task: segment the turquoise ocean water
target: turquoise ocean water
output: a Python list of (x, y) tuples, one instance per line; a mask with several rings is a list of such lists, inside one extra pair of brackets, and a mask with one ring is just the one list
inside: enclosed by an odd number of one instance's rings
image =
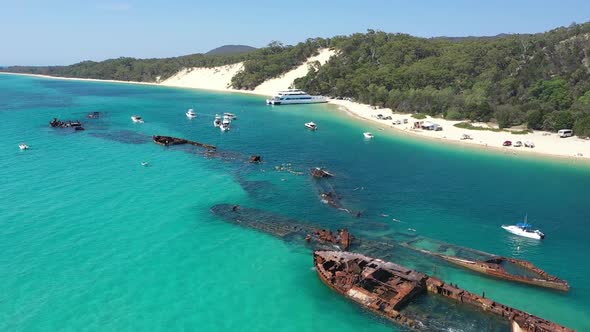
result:
[[(113, 331), (136, 330), (163, 331), (390, 331), (398, 328), (371, 315), (324, 286), (314, 272), (311, 254), (305, 247), (224, 222), (208, 210), (217, 203), (237, 203), (336, 228), (346, 225), (359, 235), (395, 239), (410, 228), (424, 236), (493, 253), (527, 259), (551, 273), (568, 280), (573, 288), (568, 294), (490, 279), (426, 257), (400, 255), (398, 262), (437, 275), (460, 286), (581, 331), (590, 331), (590, 243), (588, 236), (590, 165), (567, 160), (548, 160), (441, 145), (378, 130), (377, 126), (356, 120), (328, 105), (267, 107), (262, 97), (148, 86), (58, 80), (0, 75), (0, 126), (3, 138), (0, 150), (0, 331)], [(347, 206), (364, 212), (360, 220), (321, 203), (311, 177), (278, 170), (274, 167), (290, 163), (292, 170), (306, 172), (312, 166), (325, 166), (338, 176), (330, 181)], [(215, 145), (229, 155), (226, 159), (206, 158), (190, 149), (168, 149), (151, 143), (151, 134), (179, 136)], [(519, 220), (527, 213), (530, 221), (544, 230), (548, 237), (542, 242), (513, 237), (499, 227)], [(83, 120), (87, 131), (79, 132), (49, 128), (48, 122), (54, 117)], [(214, 113), (233, 112), (239, 117), (230, 132), (222, 133), (212, 125)], [(241, 157), (260, 153), (266, 162), (250, 166)], [(312, 120), (319, 124), (318, 132), (307, 131), (302, 124)], [(190, 121), (184, 114), (187, 108), (194, 107), (199, 117)], [(129, 117), (136, 113), (144, 117), (145, 124), (134, 124)], [(98, 120), (84, 118), (92, 110), (105, 114)], [(376, 139), (364, 141), (362, 131), (373, 130)], [(18, 143), (29, 143), (31, 150), (19, 151)], [(150, 167), (141, 167), (141, 161), (149, 161)]]

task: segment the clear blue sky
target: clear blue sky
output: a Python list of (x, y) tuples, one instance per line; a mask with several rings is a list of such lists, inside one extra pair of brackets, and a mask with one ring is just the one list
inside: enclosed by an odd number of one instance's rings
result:
[(336, 0), (260, 1), (214, 0), (206, 2), (183, 0), (0, 0), (0, 65), (30, 65), (69, 64), (85, 60), (99, 60), (121, 56), (144, 57), (167, 57), (202, 52), (224, 44), (243, 44), (260, 47), (273, 40), (279, 40), (286, 44), (293, 44), (311, 37), (327, 37), (365, 31), (369, 28), (389, 32), (401, 32), (423, 37), (440, 36), (494, 35), (501, 33), (529, 33), (540, 32), (575, 22), (579, 23), (590, 21), (590, 0)]

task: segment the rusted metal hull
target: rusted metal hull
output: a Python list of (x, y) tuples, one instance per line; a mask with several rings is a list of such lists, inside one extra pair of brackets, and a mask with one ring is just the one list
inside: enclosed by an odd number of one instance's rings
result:
[[(389, 303), (380, 298), (371, 296), (364, 288), (358, 287), (356, 284), (360, 283), (360, 275), (330, 274), (325, 265), (328, 261), (324, 255), (320, 255), (317, 251), (314, 254), (314, 265), (320, 279), (328, 286), (337, 292), (342, 294), (352, 301), (357, 303), (374, 313), (379, 315), (395, 323), (414, 330), (420, 330), (421, 323), (415, 320), (402, 314), (398, 311), (399, 307), (406, 303), (419, 294), (425, 291), (422, 280), (426, 276), (416, 272), (413, 279), (400, 279), (400, 282), (393, 287), (389, 287), (390, 294), (398, 293), (394, 295), (395, 299), (389, 301)], [(342, 252), (324, 252), (338, 255)], [(388, 285), (382, 285), (385, 289)]]
[(292, 219), (269, 214), (263, 214), (254, 209), (240, 207), (239, 205), (219, 204), (210, 208), (212, 212), (235, 224), (265, 232), (286, 240), (290, 240), (294, 239), (302, 242), (304, 241), (316, 248), (334, 248), (334, 246), (347, 251), (356, 241), (346, 228), (341, 230), (333, 231), (329, 230), (317, 225), (302, 223)]
[(571, 332), (572, 330), (541, 318), (482, 297), (446, 283), (441, 280), (404, 267), (397, 264), (354, 253), (338, 251), (314, 251), (314, 265), (321, 280), (333, 289), (367, 309), (383, 317), (412, 329), (421, 330), (423, 326), (403, 313), (404, 306), (417, 297), (424, 296), (426, 292), (437, 295), (491, 314), (511, 324), (513, 331), (550, 332)]
[[(500, 256), (494, 255), (468, 248), (461, 247), (433, 240), (428, 239), (430, 242), (446, 248), (452, 247), (457, 253), (467, 253), (470, 258), (453, 256), (444, 254), (430, 250), (423, 249), (412, 245), (416, 240), (412, 241), (402, 242), (401, 245), (428, 255), (434, 256), (456, 265), (463, 267), (467, 269), (500, 279), (518, 282), (536, 286), (554, 289), (562, 291), (569, 291), (570, 287), (566, 281), (549, 274), (528, 261)], [(521, 269), (527, 273), (520, 274), (512, 273), (503, 266), (511, 263), (516, 268)], [(480, 260), (475, 258), (480, 256)]]

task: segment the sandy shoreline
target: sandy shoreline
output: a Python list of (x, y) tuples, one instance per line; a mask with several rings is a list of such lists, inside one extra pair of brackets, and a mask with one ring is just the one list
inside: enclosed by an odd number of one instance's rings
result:
[[(453, 125), (464, 121), (453, 121), (429, 117), (419, 120), (411, 117), (411, 114), (392, 113), (391, 109), (374, 109), (370, 106), (349, 101), (330, 99), (330, 103), (336, 105), (343, 111), (347, 112), (357, 118), (363, 119), (379, 125), (379, 128), (390, 129), (403, 134), (421, 138), (426, 138), (434, 141), (476, 148), (484, 150), (493, 150), (513, 155), (526, 154), (540, 156), (564, 158), (572, 160), (590, 160), (590, 140), (581, 139), (577, 137), (561, 138), (555, 133), (540, 131), (534, 131), (528, 134), (520, 135), (507, 132), (499, 132), (480, 130), (473, 130), (458, 128)], [(437, 131), (413, 129), (412, 124), (417, 121), (429, 121), (442, 126), (443, 131)], [(520, 141), (530, 141), (535, 144), (535, 148), (517, 147), (505, 147), (501, 144), (508, 139), (513, 142)], [(378, 113), (384, 116), (391, 116), (392, 120), (380, 120), (375, 117)], [(472, 139), (466, 140), (462, 139), (463, 134), (470, 135)], [(398, 126), (392, 123), (399, 119), (403, 123)], [(407, 119), (408, 124), (403, 124), (404, 119)], [(377, 138), (379, 132), (373, 132)]]
[[(393, 113), (390, 109), (375, 109), (368, 105), (345, 100), (330, 99), (329, 104), (335, 105), (339, 110), (352, 114), (354, 118), (359, 118), (379, 125), (380, 129), (387, 129), (400, 134), (429, 139), (433, 141), (477, 148), (484, 150), (493, 150), (509, 154), (526, 154), (540, 156), (566, 158), (572, 160), (590, 160), (590, 140), (581, 139), (577, 137), (561, 138), (555, 133), (536, 131), (523, 135), (518, 135), (507, 132), (501, 132), (461, 129), (453, 125), (460, 122), (428, 117), (422, 120), (413, 119), (410, 114)], [(212, 68), (192, 68), (183, 70), (165, 81), (157, 83), (58, 77), (30, 74), (0, 73), (5, 74), (30, 76), (55, 79), (132, 84), (186, 88), (267, 96), (273, 95), (277, 91), (289, 88), (295, 78), (306, 75), (308, 62), (316, 60), (324, 64), (334, 52), (330, 50), (322, 50), (319, 55), (311, 58), (304, 64), (280, 77), (268, 80), (252, 91), (234, 89), (229, 87), (232, 77), (243, 68), (241, 63)], [(442, 131), (421, 130), (413, 129), (412, 124), (417, 121), (430, 121), (443, 127)], [(502, 143), (507, 140), (514, 142), (519, 141), (530, 141), (535, 144), (535, 148), (518, 147), (503, 147)], [(391, 116), (392, 120), (382, 120), (375, 117), (378, 113), (384, 116)], [(461, 139), (465, 133), (473, 138), (468, 140)], [(403, 122), (397, 126), (393, 123), (398, 120)], [(375, 136), (379, 137), (379, 132), (374, 132)], [(403, 124), (404, 118), (408, 122)]]

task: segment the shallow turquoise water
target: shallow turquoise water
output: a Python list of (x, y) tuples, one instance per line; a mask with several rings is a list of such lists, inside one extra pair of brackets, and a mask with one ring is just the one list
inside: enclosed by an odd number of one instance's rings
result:
[[(315, 276), (310, 252), (297, 244), (286, 243), (267, 235), (225, 223), (210, 213), (209, 207), (218, 203), (238, 203), (337, 228), (344, 224), (362, 236), (396, 238), (411, 227), (417, 234), (494, 253), (524, 258), (569, 281), (573, 290), (565, 294), (482, 277), (428, 258), (400, 255), (398, 262), (436, 274), (467, 289), (582, 331), (590, 329), (589, 242), (585, 233), (590, 209), (586, 199), (590, 181), (589, 165), (483, 152), (431, 143), (387, 133), (325, 105), (278, 107), (266, 107), (261, 97), (146, 86), (58, 80), (0, 75), (0, 126), (4, 138), (0, 148), (0, 277), (0, 331), (82, 330), (150, 330), (369, 331), (392, 330), (396, 327), (372, 316), (326, 288)], [(330, 182), (348, 208), (364, 211), (360, 220), (321, 203), (311, 178), (274, 169), (289, 162), (293, 170), (306, 172), (312, 166), (326, 166), (338, 176)], [(180, 136), (219, 146), (219, 150), (238, 154), (222, 159), (209, 159), (190, 151), (164, 148), (149, 142), (152, 134)], [(547, 240), (538, 242), (512, 237), (498, 226), (521, 219), (528, 212), (529, 220), (547, 233)], [(77, 133), (47, 127), (52, 117), (84, 120), (87, 131)], [(211, 125), (214, 113), (235, 112), (239, 118), (230, 132), (222, 133)], [(261, 154), (266, 162), (257, 166), (243, 161), (249, 154)], [(302, 123), (312, 120), (319, 124), (318, 132), (307, 132)], [(200, 117), (189, 121), (183, 113), (193, 105)], [(144, 116), (146, 124), (132, 124), (130, 116), (136, 113)], [(100, 120), (85, 119), (90, 111), (105, 112)], [(377, 135), (373, 141), (365, 141), (361, 134), (368, 129)], [(18, 143), (27, 142), (32, 149), (19, 152)], [(141, 161), (150, 161), (150, 167), (141, 167)]]

